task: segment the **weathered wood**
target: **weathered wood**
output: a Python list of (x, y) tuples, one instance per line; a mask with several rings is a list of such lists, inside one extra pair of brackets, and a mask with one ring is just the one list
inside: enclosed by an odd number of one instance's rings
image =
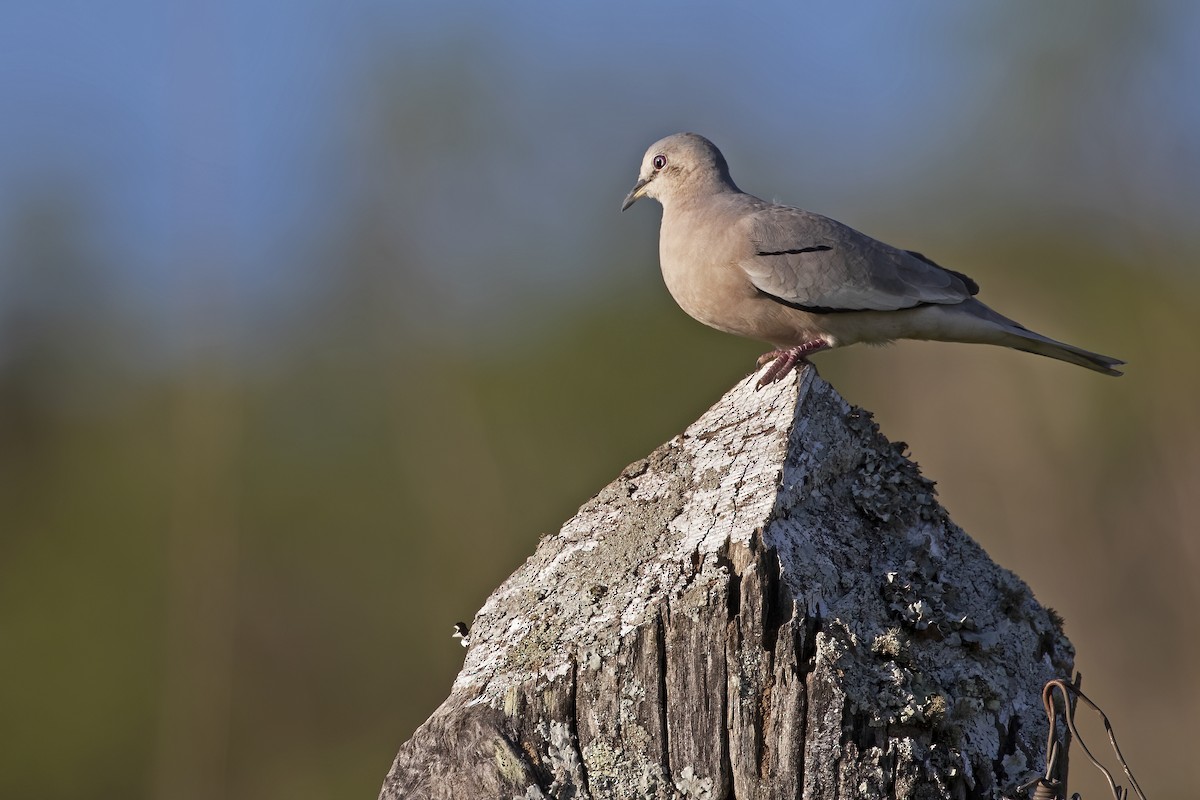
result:
[(994, 564), (936, 503), (932, 486), (861, 410), (851, 408), (810, 369), (757, 393), (751, 378), (740, 383), (686, 431), (627, 469), (552, 536), (489, 598), (471, 626), (471, 645), (450, 696), (400, 749), (380, 798), (739, 798), (993, 798), (1040, 767), (1045, 731), (1039, 697), (1045, 680), (1071, 674), (1073, 651), (1052, 611), (1040, 607), (1018, 577)]

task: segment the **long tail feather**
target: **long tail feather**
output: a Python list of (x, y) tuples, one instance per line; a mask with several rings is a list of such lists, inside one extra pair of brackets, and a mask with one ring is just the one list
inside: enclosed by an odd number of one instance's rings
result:
[(1119, 359), (1096, 353), (1068, 344), (1050, 339), (1029, 331), (1022, 330), (1018, 332), (1009, 332), (999, 344), (1023, 351), (1045, 356), (1081, 366), (1110, 376), (1119, 376), (1124, 373), (1114, 367), (1125, 364)]

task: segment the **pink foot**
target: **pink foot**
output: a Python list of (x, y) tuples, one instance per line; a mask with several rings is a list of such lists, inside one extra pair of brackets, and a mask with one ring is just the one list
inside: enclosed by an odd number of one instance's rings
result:
[(798, 363), (806, 362), (808, 355), (829, 348), (828, 342), (818, 339), (805, 342), (801, 344), (787, 349), (771, 351), (759, 357), (757, 364), (760, 367), (769, 362), (773, 362), (762, 374), (756, 384), (756, 391), (787, 376)]

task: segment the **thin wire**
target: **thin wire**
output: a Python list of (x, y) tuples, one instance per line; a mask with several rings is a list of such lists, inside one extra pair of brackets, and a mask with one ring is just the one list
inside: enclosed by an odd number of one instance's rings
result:
[[(1093, 764), (1104, 776), (1116, 800), (1126, 800), (1129, 791), (1118, 785), (1112, 774), (1091, 751), (1075, 726), (1073, 699), (1082, 700), (1101, 717), (1111, 745), (1126, 777), (1140, 800), (1146, 800), (1145, 795), (1133, 774), (1118, 745), (1112, 725), (1106, 714), (1076, 686), (1061, 679), (1055, 679), (1047, 682), (1043, 689), (1042, 698), (1049, 724), (1046, 771), (1044, 776), (1022, 787), (1026, 789), (1036, 783), (1034, 795), (1039, 800), (1043, 797), (1062, 797), (1059, 784), (1053, 778), (1060, 752), (1056, 736), (1058, 711), (1052, 699), (1055, 689), (1062, 693), (1065, 709), (1065, 721), (1071, 737), (1077, 741)], [(1053, 790), (1055, 795), (1045, 795), (1046, 788)]]

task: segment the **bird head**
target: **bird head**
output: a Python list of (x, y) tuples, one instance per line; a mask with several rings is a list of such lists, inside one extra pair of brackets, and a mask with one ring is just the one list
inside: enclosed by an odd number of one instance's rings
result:
[(656, 199), (664, 206), (679, 197), (729, 188), (736, 189), (730, 177), (727, 162), (716, 146), (706, 138), (694, 133), (678, 133), (659, 140), (647, 150), (642, 162), (638, 180), (621, 205), (623, 212), (644, 195)]

